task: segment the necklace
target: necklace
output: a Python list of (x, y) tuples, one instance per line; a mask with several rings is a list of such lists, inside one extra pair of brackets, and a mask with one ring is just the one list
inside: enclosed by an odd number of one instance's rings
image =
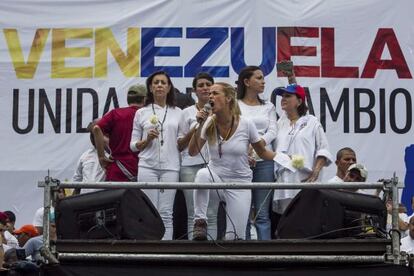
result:
[[(168, 109), (168, 105), (166, 105), (165, 110), (165, 111), (162, 122), (158, 119), (158, 122), (160, 126), (160, 130), (161, 138), (160, 144), (162, 147), (164, 143), (163, 134), (163, 126), (166, 119), (166, 117)], [(155, 112), (154, 105), (154, 103), (152, 103), (152, 107), (153, 115), (157, 116), (157, 119), (158, 117)]]
[(231, 126), (230, 127), (225, 137), (222, 139), (219, 133), (219, 130), (216, 123), (216, 131), (218, 144), (218, 148), (219, 158), (221, 158), (223, 153), (222, 152), (222, 146), (223, 142), (228, 140), (231, 133), (232, 129), (234, 125), (234, 116), (232, 116)]

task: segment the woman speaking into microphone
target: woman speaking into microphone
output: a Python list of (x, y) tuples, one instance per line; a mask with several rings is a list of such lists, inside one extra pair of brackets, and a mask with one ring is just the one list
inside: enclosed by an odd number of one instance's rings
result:
[[(235, 89), (227, 83), (217, 83), (211, 86), (209, 100), (212, 107), (212, 113), (210, 117), (206, 111), (197, 113), (198, 118), (201, 123), (191, 138), (189, 145), (189, 154), (194, 157), (206, 143), (210, 154), (210, 159), (207, 167), (198, 171), (194, 182), (252, 182), (252, 172), (249, 166), (248, 157), (250, 143), (256, 152), (263, 160), (272, 160), (276, 154), (266, 149), (253, 122), (246, 118), (240, 116), (240, 110), (237, 102)], [(229, 189), (220, 190), (221, 198), (226, 201), (226, 239), (245, 239), (247, 221), (250, 210), (251, 196), (251, 190)], [(209, 190), (196, 190), (194, 194), (194, 203), (195, 207), (194, 214), (195, 219), (193, 236), (193, 240), (207, 240), (207, 208), (209, 201)]]

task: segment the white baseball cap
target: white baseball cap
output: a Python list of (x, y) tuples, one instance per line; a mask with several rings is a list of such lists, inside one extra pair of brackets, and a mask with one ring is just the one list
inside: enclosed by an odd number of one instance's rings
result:
[(360, 173), (360, 176), (366, 180), (368, 176), (368, 172), (365, 166), (361, 164), (353, 164), (349, 166), (347, 171), (356, 170)]

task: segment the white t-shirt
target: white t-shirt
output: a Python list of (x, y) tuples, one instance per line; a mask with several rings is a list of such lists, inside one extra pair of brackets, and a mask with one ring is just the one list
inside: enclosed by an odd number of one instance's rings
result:
[(6, 244), (12, 248), (19, 248), (19, 244), (17, 238), (8, 231), (5, 231), (4, 233), (4, 237), (6, 241)]
[[(184, 137), (193, 127), (197, 125), (196, 115), (198, 111), (195, 104), (186, 108), (182, 111), (182, 115), (179, 124), (179, 131), (178, 138)], [(184, 149), (181, 153), (182, 160), (181, 166), (190, 166), (197, 165), (205, 163), (202, 157), (203, 156), (207, 163), (209, 161), (209, 157), (208, 150), (205, 144), (201, 149), (202, 156), (198, 154), (194, 156), (190, 156), (188, 152), (188, 147)]]
[[(277, 173), (277, 182), (284, 183), (298, 183), (307, 178), (312, 171), (315, 162), (318, 156), (324, 156), (327, 160), (325, 166), (329, 166), (332, 161), (332, 157), (329, 151), (328, 141), (321, 125), (316, 117), (311, 115), (304, 115), (294, 125), (290, 126), (290, 121), (285, 115), (278, 120), (278, 130), (276, 142), (276, 152), (278, 153), (275, 158), (275, 170)], [(274, 200), (293, 198), (300, 190), (275, 190), (274, 195)], [(304, 167), (300, 169), (293, 169), (291, 160), (287, 155), (300, 155), (304, 157)], [(322, 172), (321, 170), (318, 180), (322, 179)]]
[[(138, 167), (144, 167), (152, 169), (180, 171), (180, 153), (177, 146), (178, 126), (182, 111), (180, 108), (167, 106), (163, 107), (156, 104), (150, 104), (145, 107), (138, 110), (135, 115), (133, 123), (133, 131), (132, 131), (130, 147), (132, 151), (136, 152), (139, 150), (135, 147), (136, 142), (147, 138), (149, 130), (157, 127), (160, 133), (158, 138), (151, 141), (144, 150), (140, 151), (139, 158)], [(155, 114), (157, 116), (159, 123), (154, 125), (150, 122), (150, 118)], [(163, 141), (163, 145), (161, 147), (161, 141)], [(161, 127), (163, 131), (161, 132)]]
[(276, 110), (274, 105), (270, 102), (266, 102), (262, 105), (255, 105), (253, 106), (245, 104), (242, 100), (237, 100), (241, 111), (241, 115), (250, 119), (255, 125), (258, 131), (260, 138), (264, 140), (266, 144), (266, 148), (273, 151), (273, 147), (272, 143), (275, 139), (277, 134), (276, 115)]
[(400, 250), (403, 251), (407, 252), (409, 254), (413, 254), (414, 252), (414, 241), (411, 237), (410, 235), (407, 236), (401, 239), (401, 245)]
[[(260, 138), (254, 123), (247, 118), (242, 116), (240, 116), (239, 122), (236, 130), (230, 138), (226, 141), (222, 141), (221, 150), (222, 154), (220, 159), (217, 137), (215, 144), (210, 144), (206, 141), (210, 154), (209, 167), (226, 182), (250, 182), (252, 179), (252, 171), (249, 166), (248, 159), (248, 152), (249, 144), (259, 142)], [(210, 124), (213, 117), (211, 115), (205, 123), (201, 132), (201, 138), (207, 141), (206, 130)]]
[[(32, 225), (36, 227), (43, 227), (43, 219), (44, 207), (40, 207), (40, 208), (36, 210), (33, 220)], [(50, 211), (50, 213), (54, 213), (54, 207), (51, 206)]]
[[(100, 165), (98, 156), (96, 148), (90, 148), (83, 153), (79, 159), (76, 168), (75, 172), (72, 178), (73, 182), (99, 182), (105, 180), (105, 172)], [(95, 191), (100, 189), (86, 189), (82, 188), (81, 191), (82, 193)]]

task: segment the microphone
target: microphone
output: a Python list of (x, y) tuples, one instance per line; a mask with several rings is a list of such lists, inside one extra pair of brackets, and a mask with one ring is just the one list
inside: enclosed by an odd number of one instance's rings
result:
[[(210, 113), (211, 109), (212, 111), (212, 107), (210, 103), (211, 102), (207, 102), (202, 109), (202, 111), (207, 112), (205, 113)], [(202, 118), (197, 118), (197, 121), (200, 125), (204, 120)]]
[(204, 105), (203, 110), (204, 111), (208, 113), (210, 113), (210, 112), (212, 109), (212, 104), (211, 106), (210, 102), (208, 102)]

